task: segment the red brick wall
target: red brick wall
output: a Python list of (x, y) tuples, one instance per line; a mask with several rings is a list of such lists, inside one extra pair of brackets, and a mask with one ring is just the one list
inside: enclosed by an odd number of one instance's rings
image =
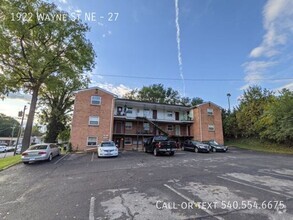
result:
[[(222, 122), (221, 109), (211, 103), (208, 103), (201, 105), (198, 107), (193, 109), (194, 121), (191, 131), (193, 136), (194, 136), (194, 139), (202, 141), (214, 139), (215, 140), (219, 143), (222, 144), (224, 143), (223, 132)], [(208, 125), (214, 125), (215, 129), (214, 131), (209, 131), (208, 129)], [(213, 115), (208, 115), (207, 110), (208, 108), (213, 109)]]
[[(92, 136), (97, 137), (98, 143), (106, 139), (112, 139), (113, 127), (114, 98), (112, 95), (100, 90), (92, 89), (91, 90), (79, 91), (75, 96), (74, 112), (73, 116), (71, 134), (71, 143), (74, 150), (85, 150), (88, 148), (93, 148), (87, 146), (87, 137)], [(99, 126), (93, 126), (89, 125), (89, 116), (99, 116)], [(91, 96), (96, 95), (101, 96), (101, 105), (91, 105)]]

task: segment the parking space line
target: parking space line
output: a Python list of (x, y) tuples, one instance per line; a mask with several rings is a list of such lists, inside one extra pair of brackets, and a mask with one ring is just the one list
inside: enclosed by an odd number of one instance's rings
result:
[(241, 182), (234, 180), (224, 177), (219, 176), (217, 177), (228, 181), (229, 181), (243, 185), (247, 186), (261, 190), (275, 194), (283, 196), (287, 198), (291, 198), (293, 197), (286, 194), (283, 194), (283, 193), (271, 190), (265, 189), (261, 187), (255, 186), (247, 183)]
[(265, 171), (258, 171), (258, 172), (266, 174), (274, 175), (282, 177), (285, 177), (293, 179), (293, 176), (290, 176), (285, 174), (273, 173)]
[(94, 158), (94, 152), (92, 153), (91, 162), (93, 162)]
[(95, 219), (94, 216), (94, 209), (95, 201), (95, 197), (91, 197), (90, 204), (89, 216), (89, 220), (94, 220)]
[[(170, 186), (166, 184), (163, 185), (181, 197), (191, 203), (192, 203), (196, 202), (194, 201), (188, 197), (179, 192)], [(225, 219), (219, 216), (215, 216), (218, 214), (216, 214), (211, 211), (207, 209), (200, 209), (205, 212), (209, 215), (214, 217), (215, 218), (219, 220), (223, 220)]]
[(68, 157), (69, 153), (66, 153), (64, 156), (57, 160), (54, 164), (56, 164), (66, 157), (67, 155)]

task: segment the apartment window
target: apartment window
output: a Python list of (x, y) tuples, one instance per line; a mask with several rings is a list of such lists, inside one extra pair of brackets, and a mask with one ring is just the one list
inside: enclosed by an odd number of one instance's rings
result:
[(173, 112), (171, 111), (167, 111), (167, 117), (173, 117)]
[(145, 117), (149, 116), (150, 112), (150, 110), (148, 109), (144, 109), (144, 114), (143, 112), (144, 116)]
[(126, 111), (127, 114), (132, 114), (133, 112), (133, 108), (132, 107), (128, 107)]
[(173, 125), (167, 125), (167, 130), (169, 131), (173, 131)]
[(215, 126), (213, 125), (208, 125), (208, 131), (212, 131), (210, 132), (215, 131)]
[(149, 123), (145, 123), (143, 124), (143, 128), (145, 131), (149, 131), (150, 129)]
[(207, 110), (207, 114), (209, 115), (213, 115), (213, 109), (209, 108)]
[(87, 146), (97, 146), (97, 137), (88, 137), (87, 140)]
[(101, 97), (99, 96), (91, 96), (91, 104), (94, 105), (100, 105), (101, 103)]
[(132, 145), (132, 138), (130, 137), (125, 137), (124, 144), (127, 145)]
[(132, 122), (126, 122), (125, 125), (125, 129), (127, 130), (131, 130), (132, 128)]
[(99, 124), (99, 117), (97, 116), (90, 116), (89, 119), (89, 125), (98, 126)]

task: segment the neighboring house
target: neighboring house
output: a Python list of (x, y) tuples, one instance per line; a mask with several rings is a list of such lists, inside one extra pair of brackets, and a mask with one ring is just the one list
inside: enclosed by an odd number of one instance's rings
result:
[(142, 149), (143, 143), (146, 138), (155, 135), (168, 135), (174, 140), (181, 142), (187, 139), (194, 139), (202, 141), (213, 139), (220, 143), (223, 143), (223, 134), (221, 114), (221, 108), (211, 102), (205, 103), (194, 107), (146, 102), (118, 98), (116, 95), (98, 87), (76, 91), (71, 133), (71, 142), (73, 150), (85, 150), (95, 148), (101, 141), (108, 140), (112, 140), (117, 144), (120, 149)]

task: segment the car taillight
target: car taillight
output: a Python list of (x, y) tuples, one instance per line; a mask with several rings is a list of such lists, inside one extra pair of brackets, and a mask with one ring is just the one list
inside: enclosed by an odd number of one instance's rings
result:
[(27, 153), (22, 153), (22, 156), (27, 156), (29, 154)]
[(39, 152), (38, 154), (40, 155), (45, 154), (47, 153), (45, 152)]
[(156, 147), (160, 148), (161, 146), (161, 142), (157, 143), (156, 142)]

